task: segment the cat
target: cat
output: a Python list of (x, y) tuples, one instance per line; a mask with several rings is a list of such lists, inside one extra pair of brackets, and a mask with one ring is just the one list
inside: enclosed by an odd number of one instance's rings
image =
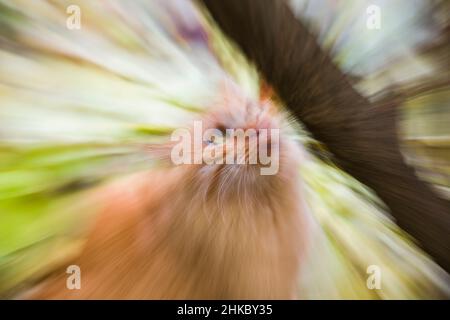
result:
[[(261, 175), (261, 164), (191, 164), (172, 165), (170, 158), (173, 142), (150, 149), (168, 164), (161, 168), (131, 176), (110, 185), (95, 194), (93, 198), (95, 202), (104, 204), (81, 255), (73, 263), (81, 269), (81, 289), (69, 290), (66, 286), (67, 274), (63, 271), (51, 277), (27, 296), (33, 299), (298, 299), (298, 280), (308, 243), (308, 210), (304, 200), (301, 181), (298, 172), (304, 152), (288, 135), (289, 128), (282, 112), (276, 109), (270, 100), (253, 101), (235, 88), (221, 95), (222, 99), (202, 118), (203, 128), (228, 129), (281, 129), (280, 141), (263, 140), (279, 150), (279, 171), (272, 175)], [(217, 153), (226, 152), (236, 139), (225, 137), (223, 141), (215, 141), (212, 146)], [(254, 151), (247, 143), (244, 157)], [(202, 146), (211, 145), (207, 140)]]

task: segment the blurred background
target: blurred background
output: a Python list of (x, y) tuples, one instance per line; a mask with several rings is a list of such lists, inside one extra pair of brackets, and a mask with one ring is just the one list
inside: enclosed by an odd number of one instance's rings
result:
[[(328, 0), (310, 1), (295, 0), (291, 2), (297, 16), (302, 17), (319, 36), (319, 40), (324, 48), (328, 48), (334, 55), (336, 63), (355, 79), (355, 86), (365, 95), (374, 101), (388, 94), (395, 94), (404, 98), (405, 102), (402, 106), (401, 131), (399, 135), (403, 139), (406, 157), (424, 179), (431, 182), (449, 199), (449, 152), (448, 145), (450, 101), (449, 91), (450, 71), (449, 41), (450, 37), (449, 21), (450, 17), (450, 4), (446, 1), (405, 1), (401, 0), (389, 1), (338, 1)], [(374, 5), (380, 9), (380, 29), (370, 29), (366, 27), (367, 19), (371, 14), (365, 10)]]
[[(80, 251), (85, 240), (86, 228), (95, 216), (95, 207), (85, 201), (92, 189), (129, 173), (146, 170), (156, 165), (144, 150), (148, 143), (162, 140), (175, 128), (196, 117), (205, 110), (217, 93), (222, 78), (230, 76), (251, 96), (258, 96), (259, 74), (224, 37), (197, 3), (186, 0), (127, 1), (49, 0), (0, 0), (0, 297), (11, 297)], [(399, 136), (406, 161), (415, 167), (419, 176), (431, 184), (443, 197), (450, 198), (450, 2), (435, 0), (291, 0), (290, 5), (295, 14), (316, 34), (319, 44), (331, 53), (336, 64), (353, 79), (355, 88), (374, 102), (391, 95), (402, 98)], [(311, 158), (298, 172), (307, 184), (308, 201), (320, 230), (299, 287), (303, 298), (395, 299), (400, 298), (432, 298), (449, 291), (448, 275), (414, 244), (413, 240), (396, 226), (383, 204), (364, 186), (311, 152)], [(366, 288), (367, 265), (379, 265), (383, 271), (383, 289), (373, 291)], [(367, 29), (367, 8), (371, 5), (380, 7), (380, 29)], [(297, 134), (298, 142), (310, 148), (317, 143), (299, 128)], [(67, 10), (74, 5), (80, 10), (80, 26), (72, 18), (77, 11)]]

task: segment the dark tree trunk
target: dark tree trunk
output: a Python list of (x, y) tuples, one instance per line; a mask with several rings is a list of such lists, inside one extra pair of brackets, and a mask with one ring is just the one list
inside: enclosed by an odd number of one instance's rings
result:
[(356, 91), (347, 78), (334, 64), (327, 53), (317, 44), (315, 38), (294, 15), (283, 1), (269, 0), (202, 0), (211, 14), (226, 35), (237, 43), (247, 57), (256, 64), (262, 74), (293, 113), (319, 141), (323, 142), (334, 155), (337, 164), (344, 170), (375, 191), (388, 207), (399, 225), (419, 242), (423, 249), (427, 252), (448, 272), (450, 268), (450, 207), (448, 202), (438, 197), (430, 187), (416, 177), (413, 169), (406, 165), (399, 150), (396, 123), (397, 101), (393, 101), (374, 105)]

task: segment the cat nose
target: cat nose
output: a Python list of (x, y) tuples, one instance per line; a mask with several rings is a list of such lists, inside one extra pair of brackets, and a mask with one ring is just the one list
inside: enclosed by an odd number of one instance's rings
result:
[(262, 129), (267, 129), (269, 130), (273, 128), (273, 125), (271, 119), (268, 117), (261, 117), (259, 119), (248, 125), (247, 125), (246, 129), (255, 129), (259, 134), (259, 130)]

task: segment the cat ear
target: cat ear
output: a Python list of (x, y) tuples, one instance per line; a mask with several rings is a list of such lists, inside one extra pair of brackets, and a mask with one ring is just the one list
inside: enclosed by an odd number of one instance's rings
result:
[(275, 96), (275, 92), (271, 85), (269, 85), (266, 81), (262, 80), (261, 79), (260, 86), (260, 93), (259, 98), (260, 102), (264, 102), (268, 100), (272, 100)]

